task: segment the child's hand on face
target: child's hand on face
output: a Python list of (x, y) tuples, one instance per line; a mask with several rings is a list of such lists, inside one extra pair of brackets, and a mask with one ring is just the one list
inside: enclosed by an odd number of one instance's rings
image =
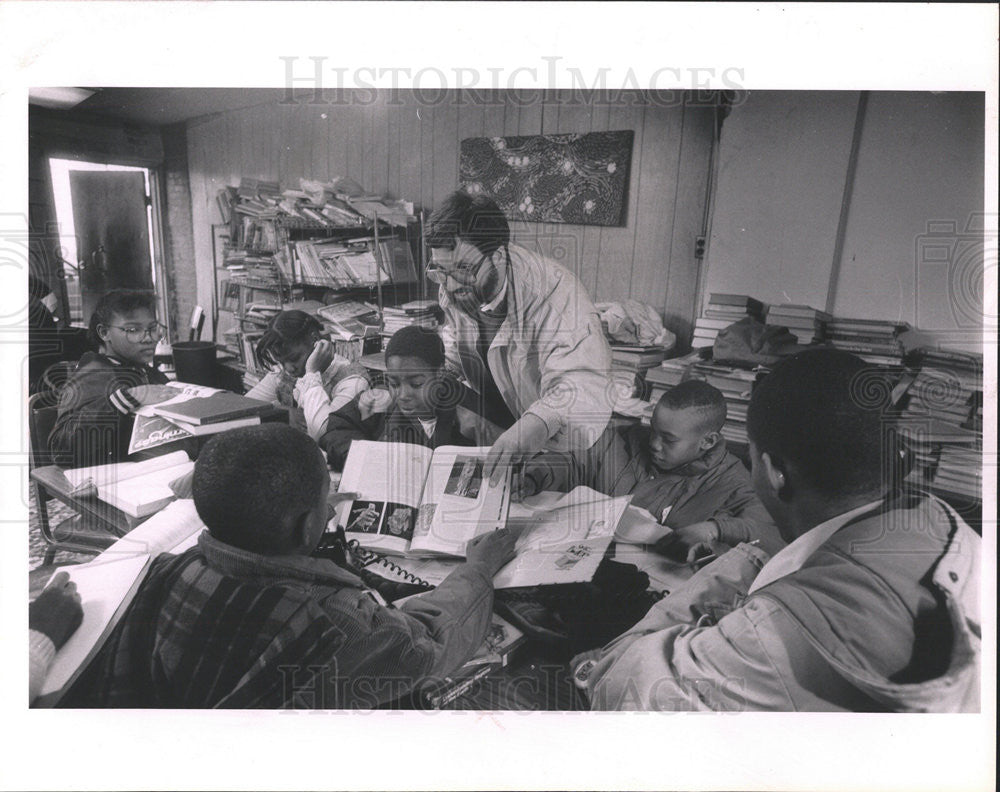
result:
[(327, 369), (332, 362), (334, 357), (333, 345), (330, 341), (324, 340), (318, 340), (314, 345), (312, 351), (307, 359), (305, 367), (306, 373), (321, 373)]

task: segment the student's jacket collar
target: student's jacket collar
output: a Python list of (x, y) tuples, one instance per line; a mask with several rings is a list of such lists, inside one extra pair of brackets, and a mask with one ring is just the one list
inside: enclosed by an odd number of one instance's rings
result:
[(337, 587), (347, 586), (362, 589), (366, 588), (359, 577), (329, 560), (297, 555), (266, 556), (238, 548), (213, 538), (207, 530), (199, 536), (198, 546), (210, 566), (221, 574), (234, 577), (258, 579), (262, 577), (297, 580), (307, 584)]

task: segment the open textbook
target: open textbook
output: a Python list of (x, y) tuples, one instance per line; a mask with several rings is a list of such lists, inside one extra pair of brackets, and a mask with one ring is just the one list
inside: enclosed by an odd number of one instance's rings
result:
[(411, 444), (364, 441), (353, 441), (348, 455), (339, 487), (340, 491), (360, 493), (358, 500), (341, 502), (330, 526), (342, 525), (350, 539), (356, 539), (362, 547), (396, 555), (426, 556), (433, 555), (464, 557), (466, 544), (472, 537), (505, 526), (510, 498), (510, 474), (507, 470), (502, 481), (495, 487), (483, 475), (483, 463), (490, 448), (443, 446), (435, 450)]
[[(628, 505), (629, 497), (610, 497), (585, 487), (577, 487), (569, 493), (545, 492), (510, 506), (507, 525), (522, 530), (515, 547), (516, 557), (501, 569), (494, 578), (494, 586), (499, 589), (529, 586), (586, 582), (591, 580), (615, 536), (615, 530)], [(451, 559), (423, 559), (405, 558), (397, 561), (397, 565), (413, 576), (432, 585), (438, 585), (461, 562)], [(384, 571), (376, 564), (368, 568), (379, 575)]]
[(185, 451), (178, 451), (139, 462), (124, 462), (91, 467), (67, 469), (64, 474), (73, 487), (75, 495), (96, 491), (97, 497), (135, 518), (141, 518), (154, 513), (176, 497), (169, 484), (193, 470), (194, 464)]
[(76, 585), (81, 598), (83, 618), (80, 626), (56, 654), (34, 707), (50, 707), (56, 705), (99, 651), (125, 612), (143, 581), (153, 558), (163, 552), (177, 554), (194, 545), (204, 526), (191, 499), (176, 500), (128, 534), (122, 537), (89, 563), (62, 567)]

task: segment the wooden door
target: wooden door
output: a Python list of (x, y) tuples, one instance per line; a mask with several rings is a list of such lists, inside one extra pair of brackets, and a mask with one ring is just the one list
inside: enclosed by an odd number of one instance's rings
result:
[(81, 272), (81, 282), (84, 322), (88, 322), (98, 299), (113, 288), (153, 289), (152, 264), (150, 256), (145, 179), (142, 171), (70, 171), (70, 189), (79, 260), (86, 263)]

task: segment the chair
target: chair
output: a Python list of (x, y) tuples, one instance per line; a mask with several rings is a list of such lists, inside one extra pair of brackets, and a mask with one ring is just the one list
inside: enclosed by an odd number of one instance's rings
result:
[[(32, 476), (34, 486), (41, 533), (47, 545), (43, 563), (51, 564), (58, 550), (97, 554), (111, 545), (119, 537), (109, 528), (99, 524), (81, 514), (77, 514), (63, 521), (53, 529), (49, 523), (48, 503), (53, 497), (47, 486)], [(48, 437), (54, 427), (58, 412), (57, 399), (53, 391), (42, 391), (30, 397), (28, 405), (29, 439), (30, 445), (29, 470), (52, 465), (58, 462), (48, 448)]]

